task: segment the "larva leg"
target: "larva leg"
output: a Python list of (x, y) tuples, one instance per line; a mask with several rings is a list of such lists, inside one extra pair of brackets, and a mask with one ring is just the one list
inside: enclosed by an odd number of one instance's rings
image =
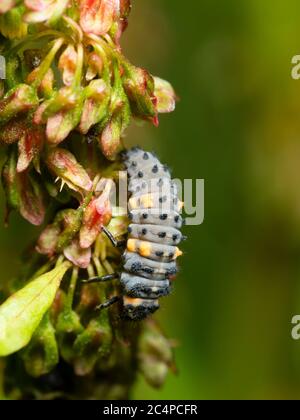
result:
[(111, 233), (104, 227), (103, 226), (102, 230), (111, 242), (112, 243), (114, 247), (123, 247), (126, 243), (126, 241), (117, 241)]
[(106, 282), (116, 279), (117, 279), (120, 277), (119, 273), (116, 273), (112, 274), (100, 277), (94, 277), (87, 280), (83, 280), (82, 283), (87, 284), (97, 283)]
[(102, 310), (108, 308), (114, 304), (120, 301), (121, 300), (121, 296), (114, 296), (114, 297), (110, 299), (106, 302), (102, 304), (97, 307), (96, 306), (96, 310)]

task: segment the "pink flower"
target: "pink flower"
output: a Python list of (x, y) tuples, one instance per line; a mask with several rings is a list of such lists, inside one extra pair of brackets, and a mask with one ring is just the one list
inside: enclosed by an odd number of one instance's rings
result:
[(29, 11), (24, 16), (24, 20), (28, 23), (35, 23), (49, 21), (50, 23), (55, 21), (60, 18), (69, 4), (69, 0), (25, 0), (25, 5)]
[(83, 30), (88, 33), (92, 33), (96, 35), (105, 35), (110, 29), (116, 17), (119, 10), (119, 0), (80, 0), (80, 24)]

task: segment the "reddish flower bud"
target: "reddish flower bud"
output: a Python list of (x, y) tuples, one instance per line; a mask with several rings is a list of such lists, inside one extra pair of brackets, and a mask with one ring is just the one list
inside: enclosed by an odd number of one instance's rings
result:
[(45, 230), (42, 233), (39, 238), (36, 249), (40, 254), (46, 255), (51, 258), (56, 252), (57, 242), (58, 242), (61, 231), (60, 227), (56, 224), (52, 224), (52, 225), (47, 226)]
[(87, 81), (91, 81), (93, 79), (97, 76), (101, 76), (102, 75), (103, 67), (103, 61), (101, 57), (97, 54), (94, 52), (89, 55), (88, 60), (88, 69), (86, 75), (86, 79)]
[(42, 224), (44, 220), (46, 211), (44, 192), (40, 184), (36, 178), (27, 172), (24, 172), (18, 175), (18, 181), (20, 193), (20, 212), (23, 217), (33, 225), (38, 226)]
[(29, 11), (25, 14), (24, 19), (27, 23), (35, 23), (48, 21), (49, 25), (55, 23), (62, 15), (69, 4), (69, 0), (25, 0), (25, 5)]
[(118, 6), (119, 0), (80, 0), (80, 24), (83, 30), (88, 33), (92, 33), (96, 35), (104, 35), (109, 32), (118, 11)]
[(80, 247), (79, 240), (76, 239), (72, 241), (72, 242), (66, 249), (65, 247), (64, 253), (65, 257), (75, 265), (83, 269), (87, 269), (90, 263), (92, 254), (91, 255), (91, 250), (90, 248), (84, 249)]
[(39, 101), (36, 92), (32, 87), (25, 84), (20, 84), (15, 88), (7, 94), (7, 95), (0, 103), (0, 124), (6, 123), (14, 117), (21, 113), (24, 113), (37, 106)]
[(69, 45), (65, 50), (60, 57), (58, 65), (58, 68), (61, 70), (64, 84), (67, 86), (71, 86), (72, 82), (73, 82), (76, 70), (78, 54), (73, 45)]
[(87, 134), (91, 127), (99, 123), (107, 116), (110, 99), (110, 89), (107, 85), (103, 80), (94, 80), (89, 85), (86, 90), (86, 94), (88, 97), (85, 102), (83, 108), (79, 129), (82, 134)]
[(156, 103), (156, 99), (154, 93), (154, 79), (146, 70), (129, 65), (126, 68), (126, 75), (124, 78), (124, 88), (129, 98), (133, 114), (137, 117), (149, 119), (152, 119), (152, 121), (156, 121), (157, 116)]
[(90, 203), (86, 209), (84, 214), (82, 227), (80, 231), (80, 246), (83, 248), (89, 248), (95, 241), (102, 230), (103, 226), (105, 226), (110, 222), (112, 215), (112, 211), (111, 204), (109, 199), (110, 191), (110, 186), (108, 182), (108, 186), (99, 198), (94, 198)]
[(44, 141), (44, 132), (41, 128), (33, 126), (32, 128), (28, 128), (20, 140), (18, 144), (19, 148), (19, 157), (17, 167), (17, 172), (22, 172), (28, 168), (30, 164), (35, 158), (39, 157), (39, 154), (42, 149)]
[(157, 77), (154, 78), (155, 84), (155, 96), (157, 99), (157, 111), (160, 113), (169, 113), (174, 111), (176, 106), (176, 94), (173, 88), (170, 83), (164, 80)]
[(100, 140), (100, 147), (105, 157), (109, 160), (114, 161), (117, 157), (120, 152), (123, 148), (121, 140), (122, 126), (122, 122), (120, 117), (113, 117), (103, 131)]
[(46, 163), (50, 170), (73, 190), (78, 191), (84, 190), (85, 191), (91, 191), (93, 184), (84, 168), (79, 164), (73, 154), (64, 149), (56, 148), (49, 152), (47, 156)]

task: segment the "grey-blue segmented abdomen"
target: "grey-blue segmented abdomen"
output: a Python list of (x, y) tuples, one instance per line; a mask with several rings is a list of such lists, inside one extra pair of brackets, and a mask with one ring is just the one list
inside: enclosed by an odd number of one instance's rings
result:
[(154, 154), (135, 148), (126, 153), (125, 164), (129, 178), (129, 185), (128, 190), (131, 195), (128, 206), (131, 223), (128, 230), (127, 249), (123, 256), (123, 271), (121, 275), (121, 283), (124, 295), (123, 299), (125, 314), (129, 319), (140, 320), (155, 312), (159, 307), (158, 299), (169, 294), (171, 290), (171, 283), (178, 271), (176, 260), (182, 253), (177, 247), (183, 238), (180, 229), (183, 223), (180, 213), (183, 205), (179, 199), (176, 185), (171, 179), (170, 172), (166, 166), (161, 164)]

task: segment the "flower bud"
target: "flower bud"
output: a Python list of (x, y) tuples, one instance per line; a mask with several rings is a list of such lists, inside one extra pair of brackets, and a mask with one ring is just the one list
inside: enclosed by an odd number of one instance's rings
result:
[(37, 378), (43, 375), (45, 375), (51, 372), (59, 362), (59, 355), (58, 346), (56, 341), (55, 330), (49, 319), (49, 313), (44, 316), (44, 317), (41, 323), (28, 346), (22, 351), (22, 357), (27, 373), (31, 376)]
[(145, 327), (141, 337), (140, 338), (138, 359), (139, 357), (139, 368), (147, 381), (152, 386), (158, 388), (162, 386), (170, 369), (174, 369), (174, 358), (171, 343), (162, 333), (156, 323), (152, 320), (145, 322)]
[(10, 91), (7, 95), (0, 103), (0, 124), (6, 123), (14, 117), (21, 113), (24, 113), (37, 106), (39, 101), (36, 92), (32, 87), (25, 84), (20, 84), (14, 89)]
[(82, 218), (82, 211), (80, 207), (78, 210), (70, 209), (63, 210), (58, 213), (55, 218), (53, 224), (47, 226), (40, 236), (37, 246), (37, 251), (42, 254), (51, 257), (57, 253), (61, 253), (72, 241), (79, 231), (81, 226)]
[(56, 252), (57, 245), (61, 231), (61, 229), (59, 225), (54, 223), (54, 224), (47, 226), (46, 228), (39, 237), (36, 249), (40, 254), (46, 255), (50, 258), (54, 256)]
[(100, 147), (105, 157), (109, 160), (114, 161), (123, 148), (121, 140), (122, 128), (122, 123), (121, 119), (118, 115), (117, 117), (113, 117), (103, 131), (100, 138)]
[(86, 90), (86, 94), (87, 98), (84, 104), (79, 129), (82, 134), (87, 134), (91, 127), (101, 122), (107, 116), (108, 112), (109, 105), (110, 99), (110, 89), (107, 85), (103, 80), (94, 80), (89, 85)]
[(112, 212), (111, 205), (109, 198), (109, 192), (107, 191), (102, 194), (99, 198), (94, 198), (90, 203), (86, 209), (84, 214), (82, 226), (80, 232), (80, 246), (85, 249), (90, 247), (95, 241), (102, 230), (103, 226), (107, 226), (110, 221), (112, 216)]
[(60, 112), (54, 116), (49, 118), (47, 124), (46, 132), (48, 141), (55, 145), (59, 144), (67, 138), (71, 131), (75, 129), (80, 122), (82, 111), (82, 101), (76, 105), (76, 107), (69, 111)]
[(80, 24), (84, 32), (88, 33), (92, 33), (96, 35), (104, 35), (108, 33), (113, 23), (117, 13), (119, 0), (80, 0)]
[(154, 80), (152, 76), (144, 69), (135, 67), (131, 65), (127, 65), (125, 71), (126, 69), (126, 75), (124, 78), (124, 87), (125, 91), (129, 98), (133, 114), (137, 117), (149, 119), (156, 123), (157, 114), (156, 105), (156, 99), (154, 95)]
[(4, 37), (11, 39), (16, 39), (24, 37), (27, 35), (27, 24), (24, 23), (22, 19), (24, 8), (22, 7), (16, 7), (9, 11), (3, 15), (0, 15), (0, 31)]
[(69, 0), (51, 0), (53, 1), (45, 0), (25, 0), (25, 4), (28, 10), (23, 19), (28, 23), (36, 23), (48, 21), (47, 23), (50, 25), (55, 24), (57, 20), (61, 17), (67, 7), (69, 3)]
[(27, 172), (23, 172), (18, 175), (18, 185), (19, 187), (21, 200), (20, 205), (20, 212), (24, 219), (25, 219), (35, 226), (40, 226), (44, 221), (46, 210), (45, 199), (44, 192), (39, 181), (35, 176), (31, 175)]
[(32, 128), (28, 128), (20, 140), (18, 144), (19, 148), (19, 155), (17, 167), (17, 172), (22, 172), (26, 170), (34, 159), (38, 158), (43, 146), (44, 140), (44, 134), (43, 130), (39, 127), (33, 126)]
[(84, 168), (79, 164), (73, 154), (64, 149), (56, 148), (51, 150), (48, 154), (46, 159), (46, 163), (50, 170), (58, 177), (64, 182), (72, 189), (76, 191), (91, 191), (93, 184)]
[(66, 86), (71, 86), (72, 82), (73, 82), (76, 70), (78, 54), (73, 45), (69, 45), (65, 50), (60, 57), (58, 64), (58, 68), (61, 70), (62, 74), (63, 81)]
[(157, 77), (154, 78), (155, 84), (155, 96), (157, 99), (157, 109), (158, 113), (169, 113), (174, 111), (176, 106), (176, 94), (173, 88), (170, 83), (164, 80)]
[(83, 326), (81, 325), (79, 316), (66, 305), (66, 306), (60, 314), (56, 326), (56, 333), (58, 338), (60, 351), (62, 356), (65, 361), (69, 362), (73, 362), (75, 355), (74, 347), (74, 343), (77, 337), (83, 330)]
[(91, 250), (90, 248), (84, 249), (80, 247), (80, 245), (79, 240), (75, 239), (74, 239), (70, 245), (66, 248), (64, 250), (64, 254), (66, 258), (76, 266), (83, 269), (87, 269), (90, 263), (92, 255), (91, 254)]
[[(50, 99), (53, 94), (54, 74), (52, 69), (49, 69), (46, 74), (39, 87), (38, 86), (38, 91), (41, 96)], [(26, 81), (29, 84), (33, 83), (36, 77), (39, 72), (39, 68), (35, 68), (27, 77)]]
[(97, 54), (97, 53), (93, 52), (88, 56), (88, 69), (86, 75), (86, 79), (87, 81), (91, 81), (93, 79), (97, 76), (101, 76), (102, 75), (103, 67), (104, 67), (102, 58)]
[(74, 109), (80, 98), (80, 94), (78, 92), (74, 92), (72, 88), (68, 87), (64, 87), (53, 94), (50, 99), (42, 103), (36, 111), (34, 117), (34, 123), (37, 124), (46, 123), (49, 117), (54, 116), (61, 111), (65, 111)]
[(93, 319), (89, 324), (85, 331), (78, 336), (74, 344), (74, 349), (77, 355), (74, 366), (76, 374), (79, 376), (85, 376), (91, 373), (100, 358), (105, 358), (110, 354), (112, 342), (113, 339), (111, 327), (107, 322), (106, 324), (100, 319)]

